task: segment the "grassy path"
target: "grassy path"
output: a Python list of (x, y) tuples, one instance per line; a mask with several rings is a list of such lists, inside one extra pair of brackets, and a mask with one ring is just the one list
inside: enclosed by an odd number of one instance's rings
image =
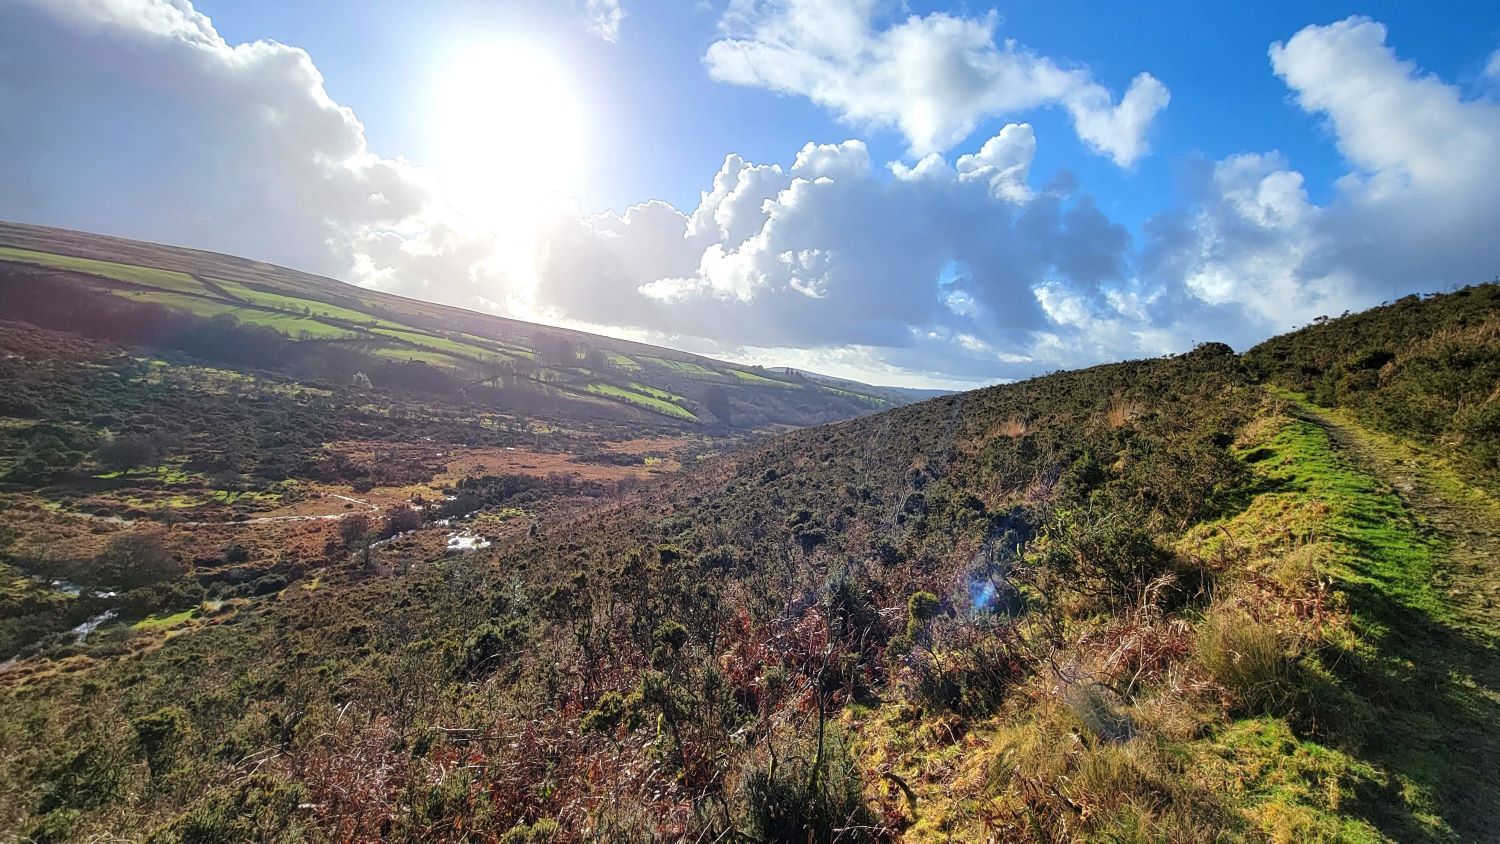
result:
[[(1359, 683), (1382, 716), (1364, 754), (1393, 774), (1391, 803), (1428, 804), (1439, 824), (1414, 828), (1388, 816), (1382, 830), (1400, 840), (1436, 833), (1444, 824), (1462, 841), (1500, 841), (1500, 503), (1466, 482), (1436, 455), (1368, 430), (1338, 411), (1317, 408), (1293, 399), (1292, 410), (1301, 419), (1326, 431), (1333, 444), (1353, 463), (1388, 484), (1417, 521), (1422, 548), (1389, 547), (1375, 541), (1362, 545), (1356, 583), (1349, 589), (1350, 603), (1365, 634), (1378, 643), (1379, 655), (1359, 669)], [(1417, 558), (1430, 561), (1430, 566), (1405, 564)]]

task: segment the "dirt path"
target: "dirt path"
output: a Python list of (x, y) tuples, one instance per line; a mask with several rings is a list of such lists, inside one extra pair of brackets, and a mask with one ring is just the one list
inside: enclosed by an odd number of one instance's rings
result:
[(1299, 409), (1304, 416), (1327, 429), (1336, 443), (1396, 489), (1403, 501), (1447, 546), (1437, 581), (1457, 615), (1473, 629), (1491, 638), (1500, 637), (1500, 501), (1469, 485), (1451, 471), (1443, 467), (1438, 457), (1360, 427), (1344, 414), (1324, 409), (1315, 410), (1304, 405)]
[(1439, 545), (1432, 583), (1449, 611), (1444, 618), (1402, 607), (1384, 645), (1404, 663), (1405, 673), (1394, 686), (1403, 692), (1379, 703), (1394, 715), (1382, 728), (1390, 769), (1421, 779), (1433, 774), (1443, 785), (1443, 805), (1433, 808), (1447, 820), (1463, 841), (1500, 841), (1500, 502), (1462, 479), (1436, 455), (1363, 428), (1344, 413), (1296, 404), (1296, 414), (1328, 431), (1332, 441), (1358, 464), (1392, 486), (1404, 503)]

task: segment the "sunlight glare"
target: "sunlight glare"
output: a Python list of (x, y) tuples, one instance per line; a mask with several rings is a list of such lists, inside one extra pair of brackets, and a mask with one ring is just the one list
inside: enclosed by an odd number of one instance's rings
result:
[(562, 66), (549, 54), (525, 44), (501, 42), (464, 49), (449, 64), (435, 93), (432, 126), (440, 171), (458, 206), (484, 223), (515, 227), (534, 217), (537, 204), (559, 196), (576, 196), (584, 164), (583, 119), (574, 88)]

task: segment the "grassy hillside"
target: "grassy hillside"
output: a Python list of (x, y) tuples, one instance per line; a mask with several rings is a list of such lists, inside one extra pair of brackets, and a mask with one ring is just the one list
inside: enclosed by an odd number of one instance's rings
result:
[[(1495, 723), (1500, 722), (1500, 516), (1486, 464), (1452, 459), (1454, 443), (1406, 423), (1382, 426), (1363, 403), (1308, 389), (1295, 373), (1334, 367), (1359, 351), (1341, 342), (1313, 361), (1336, 320), (1239, 356), (1214, 343), (1177, 357), (1115, 364), (950, 396), (760, 441), (715, 456), (678, 453), (682, 470), (587, 496), (468, 464), (429, 476), (413, 515), (385, 514), (387, 543), (343, 535), (342, 520), (296, 524), (297, 554), (282, 553), (284, 523), (73, 525), (71, 555), (45, 545), (54, 534), (6, 521), (7, 609), (101, 622), (89, 632), (31, 641), (0, 679), (0, 826), (43, 840), (142, 835), (157, 840), (1110, 840), (1481, 840), (1500, 824)], [(264, 379), (253, 402), (216, 400), (210, 371), (162, 391), (174, 369), (131, 374), (108, 349), (38, 329), (24, 345), (42, 365), (19, 370), (52, 437), (84, 432), (102, 416), (165, 411), (189, 396), (218, 424), (255, 432), (321, 424), (304, 442), (254, 438), (256, 454), (305, 453), (331, 465), (390, 465), (351, 445), (325, 455), (320, 442), (362, 428), (389, 453), (449, 417), (415, 400), (366, 409), (357, 390), (310, 397), (292, 381)], [(1403, 366), (1427, 368), (1413, 390), (1493, 404), (1466, 372), (1495, 351), (1491, 336), (1460, 328), (1489, 286), (1422, 301), (1422, 318), (1398, 329), (1373, 311), (1359, 336), (1402, 334)], [(455, 555), (431, 545), (453, 527), (422, 522), (468, 506), (494, 547)], [(65, 508), (50, 486), (16, 485), (40, 525)], [(188, 454), (150, 469), (169, 488), (199, 467)], [(531, 429), (497, 420), (492, 448), (522, 448)], [(66, 493), (109, 452), (95, 452), (64, 472)]]
[(1318, 324), (1262, 343), (1247, 354), (1247, 363), (1256, 374), (1309, 397), (1325, 406), (1349, 408), (1360, 420), (1379, 430), (1428, 442), (1484, 479), (1500, 478), (1500, 285), (1486, 284), (1435, 297), (1411, 296), (1369, 311)]
[[(426, 386), (451, 393), (461, 389), (547, 396), (635, 418), (642, 411), (691, 425), (750, 428), (771, 424), (815, 424), (895, 406), (918, 397), (906, 391), (731, 364), (657, 347), (507, 319), (390, 295), (287, 269), (233, 257), (47, 228), (0, 223), (0, 294), (9, 300), (6, 316), (104, 339), (210, 354), (236, 344), (259, 348), (257, 357), (225, 361), (345, 380), (362, 371), (378, 386)], [(216, 321), (214, 332), (234, 339), (246, 327), (266, 328), (284, 341), (279, 343), (251, 335), (208, 347), (185, 347), (181, 339), (198, 321)]]

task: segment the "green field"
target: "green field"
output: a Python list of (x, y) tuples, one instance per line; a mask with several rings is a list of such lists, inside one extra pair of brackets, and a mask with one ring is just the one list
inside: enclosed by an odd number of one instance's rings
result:
[(642, 356), (640, 360), (654, 365), (673, 370), (677, 372), (697, 377), (702, 377), (706, 376), (710, 378), (721, 377), (721, 372), (693, 363), (657, 357)]
[(468, 361), (463, 361), (445, 353), (423, 349), (418, 349), (403, 346), (399, 347), (385, 347), (374, 349), (369, 353), (381, 358), (398, 361), (418, 361), (445, 368), (454, 368), (466, 365), (473, 365)]
[(633, 381), (628, 383), (629, 388), (638, 392), (669, 402), (678, 402), (685, 401), (685, 397), (670, 392)]
[(79, 272), (127, 282), (189, 292), (204, 293), (206, 288), (186, 273), (156, 269), (112, 262), (89, 259), (0, 246), (0, 260), (23, 262), (56, 269)]
[(375, 326), (400, 329), (400, 325), (365, 313), (318, 301), (258, 290), (235, 282), (215, 279), (214, 282), (231, 295), (252, 305), (279, 310), (301, 311), (305, 307), (311, 316), (326, 317), (350, 322), (365, 326)]
[(742, 382), (748, 385), (788, 389), (798, 389), (800, 385), (783, 380), (775, 379), (738, 369), (731, 368), (726, 371)]
[(615, 398), (670, 416), (688, 421), (698, 421), (696, 416), (678, 405), (652, 395), (648, 395), (605, 383), (589, 383), (582, 389), (593, 394)]
[[(244, 324), (272, 328), (294, 341), (366, 340), (355, 347), (363, 353), (394, 361), (418, 361), (442, 368), (475, 372), (477, 364), (538, 361), (532, 338), (557, 330), (513, 321), (497, 321), (490, 332), (465, 319), (454, 322), (455, 331), (434, 331), (429, 327), (451, 317), (452, 311), (430, 303), (397, 299), (357, 286), (337, 291), (318, 286), (327, 280), (290, 273), (281, 278), (279, 268), (258, 265), (245, 275), (232, 266), (187, 263), (194, 273), (18, 248), (0, 246), (0, 261), (23, 262), (92, 276), (84, 284), (133, 302), (154, 304), (205, 319), (228, 313)], [(568, 338), (581, 357), (575, 364), (556, 364), (531, 369), (527, 374), (536, 383), (656, 412), (680, 421), (698, 423), (698, 417), (684, 408), (685, 381), (722, 385), (732, 391), (750, 388), (797, 392), (802, 383), (730, 367), (676, 359), (665, 351), (661, 356), (618, 351), (606, 338), (582, 339)], [(830, 400), (828, 407), (810, 410), (802, 397), (793, 404), (765, 393), (744, 402), (758, 411), (748, 415), (751, 426), (772, 419), (799, 425), (848, 415), (848, 400), (879, 407), (887, 400), (819, 385)], [(582, 366), (582, 353), (596, 348), (618, 373), (630, 373), (625, 386)], [(179, 257), (166, 265), (183, 266)]]
[(408, 342), (435, 351), (458, 357), (464, 357), (484, 360), (498, 357), (498, 352), (472, 344), (459, 342), (446, 338), (407, 329), (374, 328), (372, 332)]

